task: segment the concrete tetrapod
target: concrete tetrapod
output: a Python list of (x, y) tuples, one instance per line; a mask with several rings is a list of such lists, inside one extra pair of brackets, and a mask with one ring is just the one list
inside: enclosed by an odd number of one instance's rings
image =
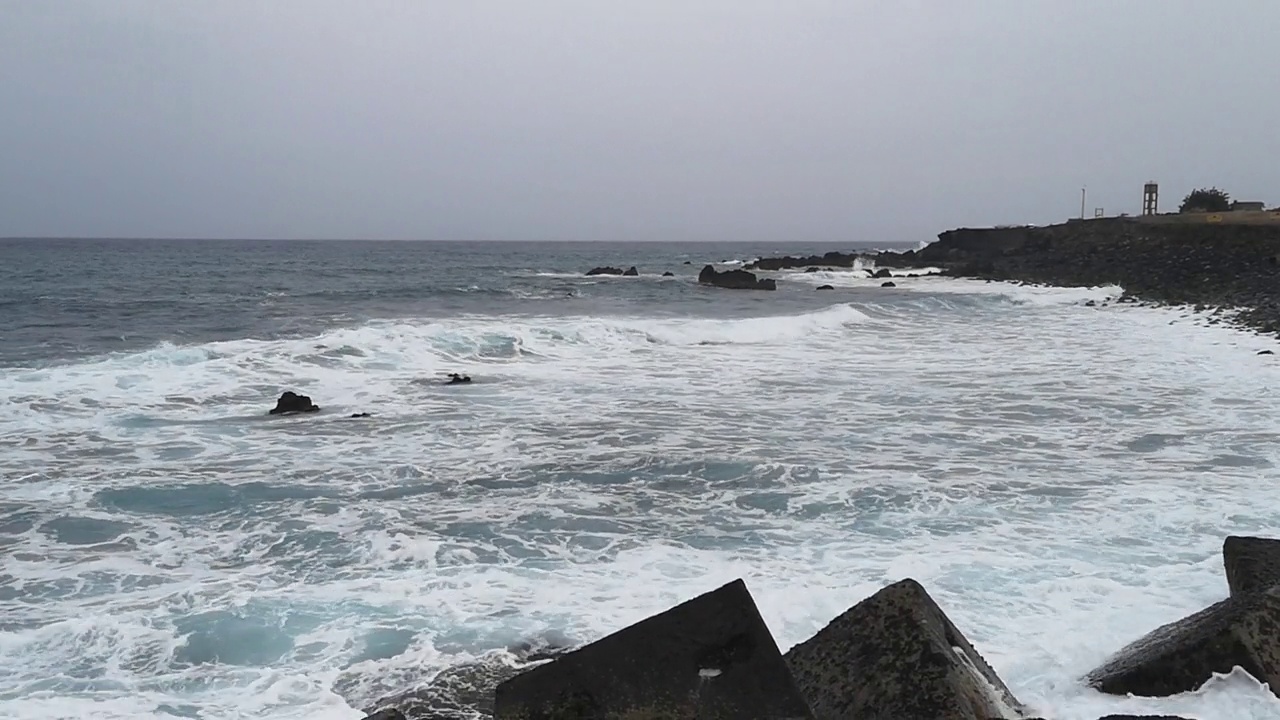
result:
[(790, 675), (775, 643), (742, 579), (718, 588), (501, 683), (495, 691), (495, 716), (497, 720), (657, 720), (733, 720), (741, 718), (810, 720), (812, 716)]
[(1021, 718), (1024, 709), (996, 674), (916, 580), (908, 579), (889, 585), (846, 611), (808, 640), (792, 648), (784, 657), (815, 716), (821, 720), (987, 720), (991, 718)]

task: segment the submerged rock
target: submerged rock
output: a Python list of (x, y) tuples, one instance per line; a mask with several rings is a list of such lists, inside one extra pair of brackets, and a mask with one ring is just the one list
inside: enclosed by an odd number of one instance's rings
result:
[(1231, 596), (1264, 590), (1280, 584), (1280, 540), (1266, 538), (1242, 536), (1228, 536), (1224, 542), (1222, 551), (1225, 571)]
[(469, 375), (464, 375), (456, 373), (450, 373), (446, 376), (451, 379), (445, 384), (453, 385), (451, 384), (465, 384), (473, 382)]
[(1279, 588), (1264, 591), (1239, 594), (1178, 621), (1162, 626), (1124, 647), (1104, 664), (1087, 675), (1084, 681), (1102, 692), (1119, 695), (1166, 696), (1197, 689), (1215, 673), (1228, 673), (1238, 665), (1260, 682), (1269, 684), (1274, 693), (1280, 686), (1280, 593)]
[(825, 290), (833, 290), (834, 288), (831, 284), (825, 284), (817, 287), (816, 289), (820, 291)]
[(313, 404), (312, 399), (308, 396), (295, 394), (293, 391), (285, 391), (279, 398), (275, 407), (269, 411), (270, 415), (303, 412), (315, 412), (320, 410), (320, 407)]
[(704, 718), (813, 718), (794, 683), (742, 579), (723, 586), (517, 676), (499, 685), (495, 694), (495, 719), (500, 720), (555, 718), (562, 720), (595, 720), (599, 718), (662, 718), (668, 720), (694, 720)]
[(772, 279), (758, 279), (754, 273), (739, 269), (717, 272), (712, 265), (707, 265), (700, 271), (698, 279), (699, 283), (707, 284), (730, 289), (743, 289), (776, 290), (776, 282)]
[(896, 287), (896, 283), (892, 281), (886, 281), (881, 284), (881, 288), (887, 288)]
[(1261, 350), (1256, 353), (1258, 355), (1272, 355), (1275, 353), (1271, 350)]
[(891, 718), (905, 720), (986, 720), (990, 718), (1021, 717), (1022, 707), (1006, 686), (917, 581), (908, 578), (888, 586), (843, 613), (808, 640), (790, 649), (784, 658), (816, 717), (834, 720), (856, 720), (862, 718)]
[(670, 271), (666, 271), (661, 275), (664, 277), (674, 277), (674, 273)]

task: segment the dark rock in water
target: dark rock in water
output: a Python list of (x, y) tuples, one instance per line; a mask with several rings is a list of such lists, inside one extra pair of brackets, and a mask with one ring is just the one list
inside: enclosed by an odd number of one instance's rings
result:
[(890, 270), (886, 268), (881, 268), (873, 273), (872, 277), (878, 279), (889, 278), (893, 276)]
[(808, 640), (792, 648), (784, 658), (816, 717), (837, 719), (876, 718), (948, 720), (980, 720), (1018, 716), (1024, 709), (995, 673), (917, 581), (906, 579), (891, 585), (853, 606)]
[(454, 384), (462, 384), (471, 383), (472, 379), (467, 375), (463, 375), (456, 373), (449, 373), (448, 376), (450, 379), (447, 384), (451, 385)]
[(381, 708), (394, 708), (404, 713), (408, 720), (470, 720), (478, 716), (492, 717), (494, 710), (494, 691), (499, 684), (539, 664), (569, 651), (569, 647), (542, 643), (521, 643), (504, 652), (495, 651), (475, 661), (461, 664), (443, 670), (424, 685), (413, 690), (380, 699), (374, 706)]
[(367, 412), (360, 413), (354, 413), (349, 416), (351, 418), (365, 418), (372, 417), (372, 414)]
[(1258, 355), (1272, 355), (1275, 353), (1271, 350), (1262, 350), (1255, 353)]
[(1176, 622), (1160, 627), (1122, 649), (1106, 662), (1084, 678), (1089, 685), (1105, 693), (1121, 695), (1166, 696), (1197, 689), (1215, 673), (1229, 673), (1237, 665), (1262, 683), (1268, 683), (1274, 692), (1280, 688), (1280, 593), (1280, 589), (1236, 595)]
[(638, 276), (639, 274), (637, 269), (635, 266), (631, 266), (629, 269), (622, 273), (625, 276)]
[(804, 271), (807, 273), (814, 273), (820, 271), (821, 268), (817, 267), (809, 267)]
[(821, 291), (822, 290), (832, 290), (835, 288), (831, 285), (829, 284), (825, 284), (817, 287), (816, 289)]
[(854, 253), (841, 253), (837, 251), (830, 251), (821, 256), (765, 258), (759, 258), (745, 266), (748, 269), (756, 269), (773, 271), (793, 268), (818, 266), (837, 267), (852, 267), (861, 255)]
[(1093, 300), (1088, 300), (1083, 304), (1087, 307), (1096, 307), (1097, 303)]
[(1242, 536), (1228, 536), (1223, 543), (1223, 561), (1231, 596), (1265, 590), (1280, 584), (1280, 540), (1265, 538)]
[(320, 407), (313, 404), (312, 399), (308, 396), (295, 394), (293, 391), (285, 391), (278, 400), (276, 407), (269, 411), (269, 414), (282, 414), (300, 412), (315, 412), (320, 410)]
[(393, 708), (386, 708), (370, 714), (366, 716), (363, 720), (406, 720), (406, 716), (398, 710)]
[(881, 284), (881, 287), (896, 287), (896, 283), (892, 281), (886, 281)]
[(776, 282), (772, 279), (758, 279), (754, 273), (738, 269), (721, 272), (717, 272), (712, 265), (707, 265), (700, 271), (698, 279), (699, 283), (707, 284), (730, 289), (745, 289), (776, 290)]
[(664, 277), (674, 277), (674, 273), (670, 271), (666, 271), (661, 275)]
[(624, 269), (608, 266), (603, 267), (596, 267), (586, 272), (586, 276), (605, 275), (624, 275)]
[(683, 262), (684, 265), (688, 265), (692, 264), (691, 261), (686, 260), (686, 261)]
[(500, 720), (635, 718), (690, 720), (705, 718), (813, 718), (782, 661), (777, 647), (742, 580), (736, 581), (679, 605), (502, 683), (495, 693), (495, 719)]

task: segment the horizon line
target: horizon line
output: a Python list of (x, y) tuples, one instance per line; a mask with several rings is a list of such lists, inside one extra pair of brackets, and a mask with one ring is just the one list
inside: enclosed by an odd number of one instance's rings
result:
[(31, 240), (44, 241), (172, 241), (195, 242), (394, 242), (417, 243), (669, 243), (692, 244), (755, 243), (812, 244), (868, 244), (911, 245), (915, 241), (828, 240), (801, 240), (797, 239), (753, 240), (720, 239), (714, 240), (664, 240), (660, 239), (628, 240), (601, 239), (597, 240), (571, 239), (456, 239), (424, 238), (342, 238), (338, 237), (320, 238), (296, 237), (218, 237), (214, 236), (198, 237), (194, 236), (178, 237), (154, 236), (64, 236), (59, 235), (41, 236), (14, 235), (0, 237), (0, 242)]

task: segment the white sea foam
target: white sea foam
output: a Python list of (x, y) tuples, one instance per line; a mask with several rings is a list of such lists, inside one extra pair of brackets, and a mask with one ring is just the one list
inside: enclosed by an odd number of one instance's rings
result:
[[(1152, 307), (1081, 305), (1116, 289), (1055, 290), (934, 278), (906, 278), (892, 298), (873, 294), (800, 315), (727, 320), (640, 317), (480, 318), (372, 323), (305, 339), (176, 345), (49, 368), (0, 371), (0, 431), (5, 499), (40, 516), (33, 527), (9, 535), (0, 578), (29, 601), (6, 600), (0, 626), (0, 717), (140, 718), (197, 708), (202, 718), (358, 718), (362, 703), (492, 648), (552, 630), (587, 641), (741, 576), (784, 650), (884, 584), (909, 576), (921, 581), (1023, 702), (1049, 717), (1080, 720), (1111, 712), (1168, 712), (1208, 719), (1277, 717), (1280, 701), (1241, 673), (1213, 680), (1200, 691), (1166, 699), (1108, 697), (1082, 687), (1078, 678), (1129, 640), (1226, 596), (1219, 546), (1228, 533), (1275, 534), (1280, 523), (1280, 428), (1273, 411), (1280, 364), (1255, 352), (1274, 343)], [(310, 394), (326, 410), (315, 417), (260, 417), (286, 387)], [(442, 387), (442, 372), (470, 372), (473, 386)], [(83, 519), (61, 530), (46, 523), (64, 517)]]

